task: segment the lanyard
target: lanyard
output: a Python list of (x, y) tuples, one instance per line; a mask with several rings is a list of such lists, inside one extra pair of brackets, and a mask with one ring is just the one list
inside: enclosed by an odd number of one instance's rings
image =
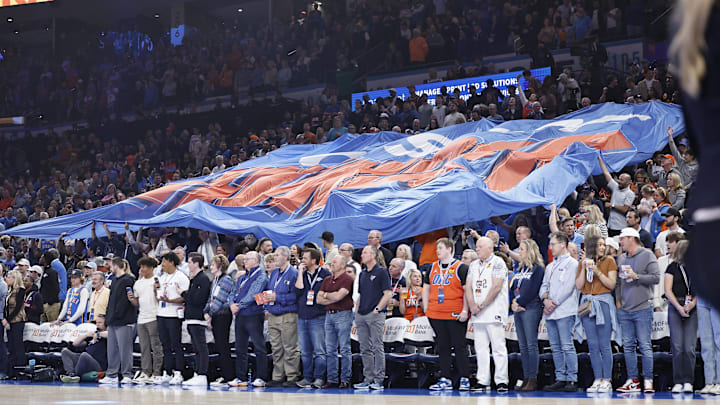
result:
[(240, 289), (242, 289), (245, 284), (259, 271), (262, 269), (259, 266), (257, 269), (250, 274), (246, 276), (240, 284)]
[(273, 290), (274, 291), (276, 290), (279, 283), (284, 279), (286, 274), (287, 274), (287, 266), (285, 270), (286, 271), (284, 271), (278, 275), (278, 279), (276, 281), (274, 285)]
[(103, 287), (99, 292), (94, 290), (91, 297), (90, 304), (90, 308), (94, 307), (95, 304), (99, 296), (102, 292), (104, 289), (104, 285)]
[(446, 265), (448, 266), (445, 268), (443, 268), (443, 266), (441, 262), (439, 260), (438, 262), (440, 273), (443, 277), (449, 272), (450, 268), (455, 262), (454, 260), (450, 260), (452, 261)]
[(680, 270), (684, 280), (687, 289), (687, 293), (689, 296), (690, 292), (690, 285), (683, 265), (679, 265)]
[(309, 289), (312, 290), (316, 281), (317, 281), (318, 277), (319, 277), (320, 267), (318, 267), (317, 269), (316, 267), (316, 272), (314, 277), (311, 281), (309, 278), (310, 276), (308, 273), (308, 281), (310, 282)]
[(392, 291), (394, 294), (399, 284), (402, 280), (402, 275), (398, 280), (393, 287)]

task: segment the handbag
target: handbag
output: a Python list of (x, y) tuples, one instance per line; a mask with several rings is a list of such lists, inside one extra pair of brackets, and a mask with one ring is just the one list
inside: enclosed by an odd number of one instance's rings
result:
[(588, 300), (578, 306), (578, 316), (583, 317), (588, 315), (592, 310), (592, 301)]
[[(583, 317), (589, 315), (592, 310), (592, 302), (593, 301), (589, 300), (579, 305), (577, 311), (579, 317)], [(593, 289), (594, 283), (592, 284), (591, 285), (591, 296)]]

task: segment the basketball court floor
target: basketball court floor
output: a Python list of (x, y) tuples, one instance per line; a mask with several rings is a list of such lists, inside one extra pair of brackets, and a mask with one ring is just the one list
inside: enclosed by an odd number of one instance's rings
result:
[(631, 394), (588, 394), (581, 392), (568, 394), (518, 393), (497, 394), (461, 392), (454, 391), (437, 393), (426, 390), (406, 389), (386, 389), (382, 392), (329, 389), (325, 390), (276, 388), (256, 389), (225, 389), (213, 390), (202, 388), (184, 389), (180, 387), (132, 386), (121, 388), (117, 386), (100, 386), (92, 384), (66, 385), (55, 383), (2, 382), (0, 386), (0, 405), (93, 405), (188, 404), (192, 403), (214, 405), (268, 405), (272, 404), (293, 405), (464, 405), (475, 404), (512, 405), (599, 405), (622, 404), (666, 404), (703, 401), (720, 404), (720, 397), (683, 394), (657, 393), (653, 395)]

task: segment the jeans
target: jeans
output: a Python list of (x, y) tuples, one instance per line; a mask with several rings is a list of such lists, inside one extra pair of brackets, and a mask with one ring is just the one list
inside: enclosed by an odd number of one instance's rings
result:
[(160, 341), (158, 330), (157, 321), (153, 321), (137, 325), (137, 330), (141, 352), (141, 370), (148, 376), (161, 376), (163, 363), (163, 347)]
[[(353, 320), (353, 311), (348, 310), (334, 313), (327, 313), (325, 319), (325, 336), (327, 359), (327, 381), (334, 383), (344, 382), (351, 383), (352, 366), (351, 347), (350, 336)], [(341, 365), (340, 380), (338, 380), (338, 345), (341, 358)]]
[(451, 348), (454, 348), (456, 369), (460, 377), (469, 377), (470, 369), (466, 338), (467, 322), (460, 322), (456, 320), (448, 320), (434, 319), (430, 318), (429, 321), (436, 336), (435, 340), (439, 358), (440, 377), (452, 378), (451, 371), (452, 358), (451, 355)]
[(670, 332), (671, 348), (672, 352), (673, 378), (675, 384), (694, 383), (694, 375), (696, 360), (696, 344), (698, 336), (698, 318), (696, 310), (691, 311), (689, 318), (682, 318), (674, 307), (669, 307), (668, 312), (668, 324)]
[(698, 321), (698, 329), (701, 341), (702, 357), (704, 365), (704, 373), (706, 385), (715, 384), (720, 384), (720, 313), (712, 307), (697, 306)]
[(297, 326), (298, 336), (298, 342), (300, 350), (302, 366), (303, 378), (308, 381), (312, 381), (315, 379), (323, 379), (326, 370), (325, 327), (325, 316), (321, 316), (309, 319), (302, 319), (298, 318)]
[(596, 325), (596, 317), (585, 316), (581, 318), (582, 325), (585, 331), (589, 350), (589, 355), (595, 379), (612, 379), (612, 370), (613, 360), (611, 346), (612, 323), (610, 309), (606, 303), (601, 302), (598, 304), (601, 308), (595, 308), (595, 311), (603, 310), (604, 320), (604, 325)]
[(621, 309), (617, 309), (617, 315), (622, 331), (623, 349), (628, 379), (638, 379), (639, 374), (637, 364), (637, 355), (636, 350), (638, 345), (642, 356), (643, 377), (647, 380), (653, 380), (653, 354), (651, 340), (651, 333), (653, 318), (653, 308), (651, 307), (646, 309), (634, 312), (628, 312)]
[(237, 315), (235, 319), (235, 338), (236, 360), (236, 377), (243, 381), (247, 381), (248, 377), (248, 348), (249, 338), (252, 342), (256, 359), (256, 364), (255, 377), (266, 380), (268, 372), (267, 353), (263, 331), (264, 317), (263, 313), (255, 315)]
[(539, 366), (538, 332), (540, 322), (542, 315), (542, 307), (527, 308), (526, 311), (514, 313), (515, 328), (517, 334), (524, 379), (531, 378), (537, 378)]
[(133, 357), (132, 359), (134, 336), (134, 325), (123, 325), (119, 326), (108, 326), (108, 333), (107, 351), (108, 367), (106, 374), (109, 377), (118, 377), (118, 371), (121, 377), (125, 377), (132, 378)]
[(14, 367), (25, 365), (26, 359), (23, 338), (23, 334), (25, 322), (15, 322), (10, 324), (10, 329), (7, 334), (8, 343), (9, 361), (8, 374), (12, 377), (16, 375)]
[(199, 375), (207, 375), (209, 362), (209, 351), (206, 339), (206, 325), (190, 324), (186, 326), (191, 339), (192, 344), (195, 354), (195, 372)]
[(218, 360), (220, 371), (220, 376), (227, 381), (234, 379), (234, 370), (231, 357), (229, 340), (230, 326), (232, 322), (232, 315), (230, 312), (213, 315), (211, 322), (216, 351), (218, 352)]
[(173, 374), (173, 371), (181, 372), (184, 368), (184, 355), (181, 342), (181, 335), (182, 321), (176, 317), (165, 317), (157, 316), (157, 322), (158, 330), (163, 350), (163, 370), (169, 374)]
[(86, 373), (94, 371), (96, 372), (103, 371), (101, 366), (88, 352), (76, 353), (66, 348), (63, 348), (61, 355), (64, 371), (71, 376), (81, 376)]
[(575, 321), (575, 316), (570, 316), (565, 318), (550, 320), (546, 320), (546, 325), (554, 363), (556, 381), (577, 382), (578, 361), (574, 345), (573, 334), (573, 329)]

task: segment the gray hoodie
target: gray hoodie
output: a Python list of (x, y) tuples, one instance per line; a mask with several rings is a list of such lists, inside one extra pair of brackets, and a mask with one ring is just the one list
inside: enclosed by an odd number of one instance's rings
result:
[(684, 160), (679, 151), (674, 141), (668, 143), (672, 154), (675, 160), (675, 164), (681, 176), (683, 182), (683, 186), (690, 187), (697, 177), (699, 166), (696, 160), (692, 162), (688, 163)]
[(638, 276), (638, 280), (627, 281), (618, 277), (616, 288), (616, 296), (621, 302), (621, 309), (627, 312), (635, 312), (649, 308), (652, 308), (653, 300), (654, 285), (660, 283), (660, 274), (656, 256), (648, 249), (639, 247), (631, 257), (626, 252), (619, 258), (618, 263), (619, 273), (624, 265), (629, 265)]

